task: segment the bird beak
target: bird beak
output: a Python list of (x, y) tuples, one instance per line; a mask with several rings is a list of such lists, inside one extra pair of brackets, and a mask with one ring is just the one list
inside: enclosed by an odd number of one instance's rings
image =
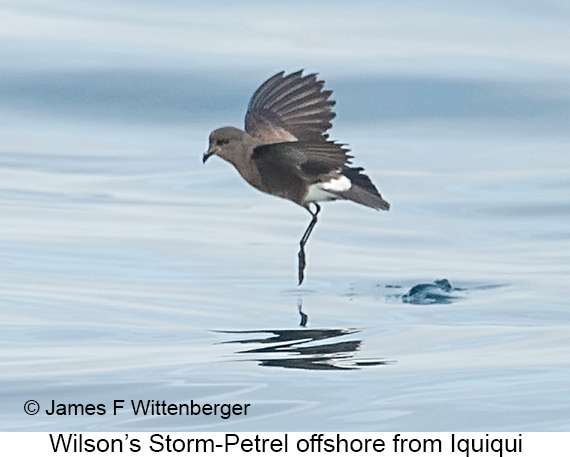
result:
[(213, 151), (207, 151), (207, 152), (203, 154), (203, 158), (202, 159), (203, 163), (207, 163), (206, 162), (210, 156), (214, 155), (215, 152)]

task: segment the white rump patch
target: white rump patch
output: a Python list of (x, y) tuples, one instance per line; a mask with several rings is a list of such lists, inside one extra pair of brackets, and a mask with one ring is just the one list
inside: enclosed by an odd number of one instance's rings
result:
[(342, 192), (346, 191), (351, 188), (352, 183), (351, 183), (350, 179), (343, 175), (342, 175), (337, 178), (332, 179), (329, 181), (321, 183), (323, 189), (338, 192)]
[(338, 199), (339, 196), (331, 192), (343, 192), (349, 190), (352, 185), (350, 179), (343, 175), (342, 175), (337, 178), (334, 178), (326, 182), (318, 183), (309, 186), (307, 193), (304, 198), (304, 202), (310, 202), (329, 201)]

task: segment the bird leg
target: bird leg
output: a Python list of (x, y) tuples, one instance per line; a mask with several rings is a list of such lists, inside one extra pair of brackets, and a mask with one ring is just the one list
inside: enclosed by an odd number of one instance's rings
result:
[(317, 222), (317, 215), (319, 214), (321, 207), (316, 203), (314, 203), (316, 209), (314, 213), (313, 213), (308, 206), (307, 209), (310, 213), (312, 215), (312, 219), (300, 241), (300, 249), (298, 255), (298, 277), (299, 281), (298, 285), (302, 284), (304, 277), (304, 271), (306, 264), (304, 248), (307, 241)]

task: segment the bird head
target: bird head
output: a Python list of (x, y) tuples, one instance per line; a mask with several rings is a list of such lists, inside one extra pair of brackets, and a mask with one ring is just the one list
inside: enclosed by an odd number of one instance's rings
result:
[(214, 130), (210, 135), (208, 151), (203, 156), (203, 164), (213, 155), (217, 155), (226, 160), (232, 162), (232, 157), (243, 148), (243, 140), (246, 133), (243, 131), (233, 127), (225, 127)]

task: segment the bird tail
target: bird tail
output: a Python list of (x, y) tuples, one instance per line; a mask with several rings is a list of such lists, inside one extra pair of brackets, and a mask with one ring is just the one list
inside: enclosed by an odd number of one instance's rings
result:
[(352, 185), (348, 190), (338, 194), (341, 197), (378, 210), (389, 210), (390, 205), (387, 201), (383, 199), (377, 189), (368, 176), (362, 173), (363, 168), (348, 168), (348, 167), (342, 170), (342, 174), (350, 180)]

